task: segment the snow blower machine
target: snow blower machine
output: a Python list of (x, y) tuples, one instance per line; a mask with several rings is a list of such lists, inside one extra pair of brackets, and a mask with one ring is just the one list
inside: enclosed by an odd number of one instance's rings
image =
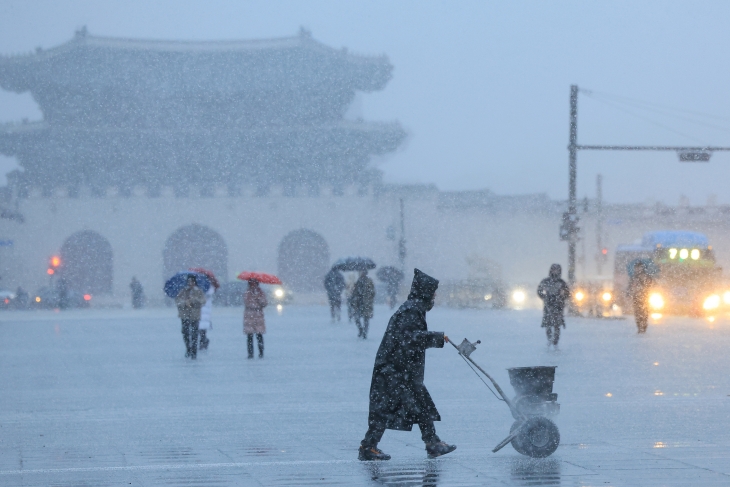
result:
[(470, 358), (471, 354), (481, 342), (472, 343), (465, 339), (458, 347), (450, 341), (467, 364), (479, 375), (478, 371), (491, 381), (499, 396), (494, 395), (507, 404), (515, 421), (510, 428), (510, 434), (491, 451), (497, 452), (510, 442), (518, 453), (535, 458), (543, 458), (552, 454), (558, 447), (560, 440), (559, 430), (551, 418), (559, 414), (560, 406), (557, 402), (557, 394), (552, 392), (556, 366), (521, 367), (508, 369), (510, 382), (516, 393), (515, 397), (510, 399), (492, 377)]

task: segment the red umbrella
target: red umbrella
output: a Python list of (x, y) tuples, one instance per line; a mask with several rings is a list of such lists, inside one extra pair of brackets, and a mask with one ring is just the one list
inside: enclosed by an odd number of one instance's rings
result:
[(191, 271), (206, 275), (208, 277), (211, 283), (216, 290), (220, 287), (219, 283), (213, 272), (204, 268), (198, 267), (190, 268), (188, 269)]
[(248, 281), (254, 279), (263, 284), (282, 284), (281, 280), (277, 276), (270, 274), (259, 272), (253, 272), (245, 271), (240, 273), (237, 277), (238, 279)]

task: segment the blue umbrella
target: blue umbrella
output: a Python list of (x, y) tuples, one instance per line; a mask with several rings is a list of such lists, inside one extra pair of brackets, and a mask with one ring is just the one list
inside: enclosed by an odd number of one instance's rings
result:
[(170, 278), (164, 285), (164, 291), (167, 296), (174, 298), (187, 286), (187, 280), (189, 276), (195, 276), (197, 285), (203, 292), (207, 292), (211, 285), (210, 280), (204, 274), (187, 271), (181, 271)]

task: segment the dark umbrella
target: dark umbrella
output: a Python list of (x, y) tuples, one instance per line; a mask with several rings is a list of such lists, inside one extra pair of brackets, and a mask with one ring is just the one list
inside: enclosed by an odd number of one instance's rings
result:
[(194, 276), (196, 279), (196, 284), (203, 292), (207, 292), (211, 285), (210, 281), (206, 275), (200, 273), (187, 271), (181, 271), (170, 278), (164, 285), (164, 291), (166, 295), (172, 298), (176, 298), (182, 289), (184, 289), (187, 285), (187, 280), (189, 276)]
[(385, 266), (378, 269), (376, 273), (376, 277), (381, 281), (388, 283), (389, 282), (398, 282), (402, 281), (404, 277), (404, 273), (399, 269), (395, 267), (391, 266)]
[(363, 257), (348, 257), (346, 258), (340, 259), (334, 263), (333, 268), (342, 271), (359, 271), (373, 269), (377, 266), (372, 259)]

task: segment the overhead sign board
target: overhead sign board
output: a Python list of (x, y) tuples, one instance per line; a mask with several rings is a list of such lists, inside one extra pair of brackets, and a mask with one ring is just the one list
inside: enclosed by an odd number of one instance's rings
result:
[(680, 162), (709, 162), (712, 153), (705, 151), (683, 151), (679, 152), (679, 156)]

